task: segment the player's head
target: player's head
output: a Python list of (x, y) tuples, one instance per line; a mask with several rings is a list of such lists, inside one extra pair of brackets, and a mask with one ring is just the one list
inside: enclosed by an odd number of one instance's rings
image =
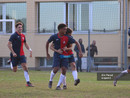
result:
[(59, 33), (63, 36), (65, 34), (66, 34), (67, 29), (67, 25), (63, 23), (62, 23), (58, 25), (58, 29)]
[(19, 23), (16, 23), (15, 27), (17, 32), (22, 33), (23, 28), (23, 24), (21, 22), (17, 22)]
[(71, 28), (67, 28), (66, 34), (71, 36), (73, 31)]

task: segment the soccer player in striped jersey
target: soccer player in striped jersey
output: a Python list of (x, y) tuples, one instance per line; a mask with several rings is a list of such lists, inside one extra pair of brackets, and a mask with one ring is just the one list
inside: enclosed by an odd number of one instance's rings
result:
[(27, 84), (25, 85), (28, 87), (33, 87), (33, 86), (30, 81), (28, 70), (26, 63), (26, 59), (23, 49), (23, 45), (25, 45), (25, 47), (29, 50), (30, 56), (31, 58), (32, 56), (32, 51), (28, 44), (27, 44), (25, 36), (22, 32), (23, 26), (24, 25), (20, 22), (19, 22), (15, 25), (16, 29), (16, 32), (12, 34), (10, 38), (8, 43), (8, 47), (11, 52), (10, 54), (11, 58), (11, 62), (13, 67), (13, 72), (16, 72), (17, 70), (18, 63), (19, 65), (20, 63), (23, 68), (24, 72), (24, 76), (26, 80)]
[(46, 52), (48, 60), (50, 57), (50, 55), (48, 51), (49, 45), (49, 43), (53, 42), (54, 46), (55, 49), (59, 51), (56, 52), (54, 52), (53, 61), (53, 70), (51, 72), (50, 79), (48, 87), (51, 88), (52, 88), (52, 82), (55, 75), (61, 67), (62, 71), (62, 75), (61, 73), (60, 78), (56, 88), (56, 90), (61, 90), (61, 87), (60, 86), (62, 83), (66, 74), (66, 71), (68, 67), (68, 58), (60, 58), (60, 56), (61, 52), (59, 50), (61, 49), (63, 51), (62, 55), (63, 54), (66, 56), (68, 56), (68, 53), (62, 49), (69, 43), (71, 44), (75, 43), (77, 45), (80, 52), (79, 53), (80, 57), (82, 57), (82, 53), (81, 48), (77, 41), (75, 41), (72, 37), (65, 35), (66, 33), (67, 27), (66, 25), (62, 23), (63, 24), (59, 24), (58, 27), (58, 29), (59, 33), (55, 34), (50, 37), (46, 43)]
[[(72, 72), (73, 77), (75, 82), (74, 83), (75, 86), (79, 85), (77, 84), (80, 83), (80, 79), (78, 79), (78, 73), (77, 73), (75, 61), (74, 56), (72, 50), (72, 44), (70, 44), (68, 43), (66, 47), (65, 45), (64, 49), (63, 47), (64, 51), (68, 52), (68, 54), (69, 56), (65, 58), (68, 58), (70, 66), (71, 66)], [(67, 35), (68, 35), (72, 37), (71, 35), (72, 35), (73, 30), (71, 28), (67, 28), (66, 36)], [(63, 81), (63, 89), (67, 89), (66, 82), (66, 75)], [(57, 52), (57, 51), (59, 51), (54, 48), (54, 44), (52, 43), (50, 47), (50, 49)], [(65, 56), (61, 54), (60, 57), (62, 58), (66, 57)]]

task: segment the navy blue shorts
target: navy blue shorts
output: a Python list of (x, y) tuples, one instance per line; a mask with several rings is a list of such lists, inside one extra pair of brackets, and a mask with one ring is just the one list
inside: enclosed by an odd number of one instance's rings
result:
[(73, 56), (72, 54), (71, 58), (67, 58), (69, 59), (69, 63), (75, 62), (74, 54)]
[(17, 66), (19, 64), (26, 63), (26, 57), (24, 55), (22, 56), (13, 57), (11, 54), (11, 60), (13, 67)]
[(60, 55), (55, 55), (54, 53), (53, 62), (53, 68), (56, 67), (60, 67), (58, 68), (64, 67), (68, 68), (69, 62), (68, 58), (60, 58)]

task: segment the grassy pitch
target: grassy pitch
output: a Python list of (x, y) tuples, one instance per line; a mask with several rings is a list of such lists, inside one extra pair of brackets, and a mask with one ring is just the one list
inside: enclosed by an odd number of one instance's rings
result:
[(26, 82), (25, 83), (24, 75), (23, 71), (19, 71), (15, 73), (9, 70), (0, 70), (0, 98), (130, 98), (130, 81), (119, 81), (117, 86), (115, 88), (113, 85), (113, 81), (96, 81), (97, 75), (96, 73), (90, 73), (82, 72), (84, 73), (79, 73), (79, 77), (81, 81), (81, 82), (78, 86), (74, 86), (74, 81), (71, 72), (67, 72), (67, 85), (68, 89), (59, 91), (55, 90), (58, 80), (59, 80), (60, 72), (58, 72), (56, 76), (54, 78), (52, 90), (48, 88), (48, 83), (50, 75), (50, 72), (46, 71), (29, 71), (30, 76), (32, 84), (36, 86), (32, 88), (30, 88), (25, 86)]

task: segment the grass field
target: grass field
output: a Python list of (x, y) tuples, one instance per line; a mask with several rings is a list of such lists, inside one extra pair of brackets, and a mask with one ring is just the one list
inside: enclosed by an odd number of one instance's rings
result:
[(70, 71), (67, 74), (67, 85), (68, 89), (59, 91), (55, 90), (57, 82), (58, 82), (59, 78), (60, 72), (55, 76), (53, 84), (53, 88), (51, 89), (48, 88), (48, 82), (50, 74), (50, 72), (46, 71), (31, 71), (29, 72), (31, 80), (31, 82), (36, 86), (33, 88), (29, 88), (25, 86), (25, 81), (23, 73), (23, 71), (19, 71), (16, 73), (11, 72), (13, 71), (7, 70), (0, 70), (0, 98), (130, 98), (130, 81), (119, 81), (117, 87), (114, 87), (113, 85), (113, 81), (97, 81), (96, 78), (96, 73), (90, 73), (82, 72), (84, 73), (79, 73), (79, 77), (81, 81), (81, 82), (78, 86), (74, 86), (73, 83), (74, 83), (73, 78)]

